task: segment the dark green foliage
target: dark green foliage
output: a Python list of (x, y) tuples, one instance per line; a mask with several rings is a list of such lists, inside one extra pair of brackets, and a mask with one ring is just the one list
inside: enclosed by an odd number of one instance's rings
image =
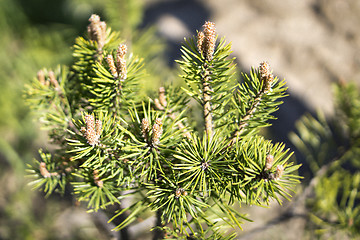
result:
[(213, 106), (214, 124), (217, 126), (222, 124), (215, 124), (219, 121), (227, 119), (225, 114), (229, 114), (229, 109), (225, 107), (229, 102), (236, 83), (235, 79), (233, 78), (235, 67), (233, 63), (234, 59), (228, 59), (231, 52), (231, 44), (226, 44), (225, 39), (222, 38), (214, 54), (213, 59), (209, 62), (196, 50), (196, 39), (190, 39), (185, 41), (186, 44), (182, 46), (181, 52), (183, 60), (178, 62), (185, 74), (183, 77), (188, 87), (185, 91), (188, 95), (192, 97), (203, 106), (204, 100), (202, 96), (203, 91), (202, 88), (202, 81), (207, 75), (211, 75), (211, 93), (212, 97), (211, 102)]
[[(286, 163), (292, 154), (293, 153), (289, 153), (289, 149), (284, 150), (285, 146), (284, 144), (274, 144), (260, 136), (251, 136), (253, 137), (246, 138), (242, 141), (237, 143), (235, 150), (232, 156), (237, 162), (230, 167), (235, 171), (240, 173), (240, 176), (233, 176), (229, 184), (235, 196), (236, 196), (249, 204), (259, 203), (257, 204), (268, 204), (270, 199), (276, 199), (281, 205), (281, 201), (277, 195), (278, 194), (288, 200), (290, 196), (288, 189), (290, 191), (295, 180), (295, 183), (299, 177), (298, 175), (291, 174), (299, 168), (299, 165), (293, 165), (293, 163)], [(284, 178), (278, 179), (275, 176), (278, 166), (283, 166), (285, 170), (283, 173)], [(274, 160), (270, 169), (266, 169), (266, 159), (268, 155), (273, 155)], [(243, 196), (239, 195), (239, 192), (243, 192)], [(244, 195), (246, 198), (242, 199)]]
[[(41, 162), (34, 160), (34, 165), (38, 167), (31, 170), (28, 170), (30, 178), (31, 177), (37, 179), (30, 184), (36, 189), (42, 187), (47, 197), (51, 194), (56, 190), (63, 192), (65, 188), (66, 182), (65, 178), (64, 176), (57, 173), (55, 174), (51, 174), (50, 172), (54, 173), (57, 169), (56, 162), (52, 157), (50, 153), (45, 153), (41, 150), (39, 150), (40, 158), (41, 158)], [(48, 173), (49, 174), (44, 176), (44, 173), (40, 170), (42, 170), (41, 163), (45, 163), (47, 168)], [(32, 167), (29, 164), (28, 167)]]
[[(40, 188), (49, 194), (56, 189), (63, 192), (65, 183), (71, 184), (74, 195), (79, 201), (85, 201), (91, 210), (104, 209), (116, 203), (120, 205), (125, 197), (129, 203), (115, 214), (114, 218), (127, 214), (125, 218), (117, 227), (118, 231), (150, 213), (156, 213), (158, 225), (152, 230), (157, 234), (178, 239), (233, 239), (236, 235), (227, 231), (239, 227), (243, 220), (249, 221), (245, 214), (240, 213), (240, 203), (262, 205), (268, 205), (271, 198), (281, 203), (280, 197), (288, 199), (293, 186), (298, 182), (299, 176), (293, 173), (300, 167), (288, 162), (291, 153), (282, 143), (274, 144), (257, 134), (259, 128), (269, 126), (268, 121), (281, 102), (276, 101), (285, 95), (284, 82), (280, 82), (268, 71), (253, 69), (250, 78), (244, 75), (244, 81), (239, 83), (235, 80), (233, 59), (228, 60), (231, 50), (223, 38), (215, 47), (216, 36), (206, 36), (207, 50), (214, 48), (214, 52), (199, 52), (194, 39), (189, 39), (182, 48), (183, 58), (180, 62), (188, 88), (182, 89), (172, 87), (160, 88), (158, 97), (140, 97), (139, 82), (143, 77), (143, 61), (130, 53), (120, 55), (116, 45), (120, 43), (116, 34), (107, 29), (102, 45), (97, 34), (98, 40), (84, 38), (77, 38), (74, 48), (74, 63), (68, 71), (64, 68), (55, 74), (55, 80), (45, 71), (51, 81), (36, 79), (26, 92), (29, 101), (35, 102), (40, 119), (46, 119), (44, 125), (49, 131), (49, 136), (59, 147), (52, 155), (42, 154), (41, 163), (35, 162), (30, 171), (35, 178), (36, 188)], [(203, 109), (202, 129), (195, 128), (189, 112), (197, 102), (195, 109)], [(191, 98), (196, 99), (195, 103), (190, 102)]]
[[(119, 33), (112, 33), (111, 29), (107, 29), (106, 34), (106, 43), (101, 51), (98, 50), (98, 43), (92, 40), (78, 37), (75, 42), (73, 56), (75, 60), (72, 68), (75, 74), (71, 84), (71, 89), (75, 92), (69, 96), (73, 99), (74, 105), (79, 105), (80, 101), (85, 101), (81, 98), (85, 96), (87, 100), (91, 102), (92, 101), (88, 99), (94, 99), (96, 96), (93, 91), (89, 91), (88, 88), (92, 88), (92, 78), (94, 78), (100, 73), (95, 68), (96, 64), (103, 59), (102, 55), (104, 51), (108, 51), (116, 47), (119, 43)], [(81, 105), (88, 105), (88, 103), (86, 102)], [(81, 93), (80, 97), (77, 92)]]
[(93, 118), (102, 122), (102, 126), (100, 136), (98, 141), (95, 145), (90, 144), (86, 137), (82, 132), (81, 128), (86, 127), (85, 118), (84, 116), (89, 114), (84, 113), (81, 120), (74, 122), (77, 131), (75, 132), (68, 130), (73, 137), (67, 140), (71, 150), (67, 151), (73, 156), (71, 160), (74, 161), (78, 160), (81, 161), (80, 167), (85, 166), (97, 168), (102, 166), (104, 162), (111, 156), (113, 151), (116, 151), (117, 148), (120, 148), (119, 143), (120, 138), (120, 134), (116, 126), (115, 119), (103, 114), (103, 112), (101, 112)]
[[(107, 69), (110, 68), (104, 64), (97, 63), (95, 67), (95, 76), (92, 80), (92, 84), (86, 87), (93, 96), (89, 99), (89, 103), (97, 109), (115, 109), (121, 106), (125, 109), (133, 104), (130, 100), (132, 100), (136, 94), (136, 90), (139, 88), (138, 81), (143, 77), (143, 73), (141, 73), (142, 62), (143, 61), (133, 57), (130, 59), (128, 59), (128, 72), (132, 74), (127, 76), (126, 81), (121, 79), (115, 79)], [(122, 87), (115, 87), (120, 86)]]
[(191, 194), (197, 191), (201, 192), (203, 196), (210, 195), (213, 190), (218, 195), (225, 191), (227, 176), (232, 174), (228, 169), (228, 166), (232, 165), (233, 161), (228, 158), (225, 146), (229, 143), (226, 140), (219, 137), (220, 133), (215, 133), (213, 137), (205, 136), (201, 139), (195, 135), (188, 141), (186, 141), (179, 145), (178, 152), (174, 157), (179, 160), (179, 163), (174, 166), (181, 171), (180, 176), (181, 180), (180, 183), (183, 182), (187, 184), (184, 187), (191, 190)]
[[(243, 73), (243, 82), (237, 86), (234, 97), (232, 100), (236, 110), (231, 121), (237, 123), (237, 125), (246, 125), (246, 129), (241, 132), (242, 137), (250, 133), (252, 134), (256, 133), (259, 128), (269, 126), (268, 120), (275, 119), (271, 114), (277, 110), (282, 103), (279, 99), (286, 96), (286, 92), (285, 81), (279, 81), (276, 76), (272, 84), (271, 91), (267, 92), (265, 90), (264, 82), (261, 81), (260, 70), (252, 68), (250, 72), (250, 78), (247, 74)], [(252, 121), (248, 121), (247, 118), (250, 114)]]

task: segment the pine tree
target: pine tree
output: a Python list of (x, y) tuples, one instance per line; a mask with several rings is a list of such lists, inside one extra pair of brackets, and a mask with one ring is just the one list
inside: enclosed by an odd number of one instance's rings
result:
[(359, 162), (360, 136), (360, 113), (359, 109), (360, 103), (360, 91), (354, 83), (339, 82), (333, 86), (335, 99), (335, 108), (334, 115), (326, 118), (321, 111), (316, 118), (308, 114), (302, 117), (297, 124), (297, 133), (292, 133), (291, 138), (295, 145), (305, 157), (313, 176), (309, 176), (310, 181), (305, 189), (302, 197), (307, 200), (306, 205), (308, 214), (311, 221), (308, 227), (310, 233), (322, 239), (327, 239), (331, 236), (337, 239), (357, 239), (360, 235), (360, 207), (359, 203), (360, 199), (360, 166)]
[[(40, 150), (40, 160), (35, 160), (29, 168), (30, 175), (34, 177), (33, 185), (49, 195), (56, 191), (63, 192), (69, 187), (78, 201), (85, 202), (91, 211), (105, 209), (114, 204), (121, 204), (125, 198), (127, 203), (113, 215), (113, 220), (125, 214), (126, 218), (114, 229), (120, 230), (149, 215), (155, 214), (154, 239), (172, 238), (177, 239), (233, 239), (237, 234), (232, 231), (229, 235), (228, 228), (241, 228), (241, 222), (251, 220), (239, 211), (241, 203), (249, 205), (268, 205), (273, 198), (280, 204), (288, 198), (299, 178), (295, 172), (300, 166), (288, 161), (293, 153), (282, 143), (273, 143), (259, 134), (259, 130), (270, 125), (268, 121), (281, 103), (280, 99), (286, 95), (285, 83), (274, 76), (267, 62), (262, 62), (258, 68), (252, 68), (250, 74), (242, 74), (242, 81), (236, 81), (234, 59), (230, 59), (231, 46), (224, 38), (218, 41), (214, 23), (206, 22), (195, 38), (186, 39), (181, 49), (182, 57), (178, 62), (182, 70), (186, 87), (182, 88), (170, 86), (161, 87), (156, 95), (148, 97), (139, 96), (139, 83), (144, 77), (144, 61), (132, 53), (119, 37), (119, 33), (112, 31), (96, 14), (89, 18), (88, 35), (76, 39), (73, 49), (74, 63), (70, 66), (61, 66), (54, 70), (42, 69), (27, 88), (27, 99), (42, 125), (47, 130), (51, 143), (57, 146), (53, 151)], [(191, 111), (200, 112), (201, 117), (197, 118)]]

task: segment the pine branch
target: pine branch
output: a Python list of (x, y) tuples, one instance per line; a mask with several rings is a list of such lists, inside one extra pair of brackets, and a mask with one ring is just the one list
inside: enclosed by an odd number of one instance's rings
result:
[[(48, 121), (45, 125), (52, 131), (51, 139), (63, 138), (59, 143), (59, 150), (52, 154), (41, 154), (41, 161), (35, 161), (30, 171), (35, 180), (34, 185), (49, 194), (58, 189), (63, 191), (65, 184), (71, 183), (77, 200), (86, 202), (90, 211), (96, 211), (120, 204), (123, 200), (131, 201), (123, 209), (119, 209), (111, 220), (119, 219), (116, 230), (126, 229), (130, 224), (149, 214), (156, 214), (153, 239), (161, 239), (168, 235), (178, 239), (234, 239), (236, 233), (228, 234), (227, 229), (241, 228), (242, 221), (251, 221), (246, 216), (233, 209), (233, 203), (244, 202), (248, 204), (268, 204), (270, 199), (275, 199), (281, 204), (280, 196), (288, 199), (299, 178), (294, 172), (300, 167), (288, 161), (292, 153), (281, 143), (275, 144), (256, 134), (258, 128), (268, 126), (267, 122), (280, 103), (275, 101), (285, 94), (284, 82), (278, 83), (271, 73), (267, 64), (262, 62), (259, 70), (252, 70), (251, 79), (244, 74), (244, 84), (237, 85), (233, 78), (235, 65), (230, 57), (231, 45), (226, 43), (223, 37), (216, 46), (216, 35), (214, 22), (206, 22), (197, 37), (188, 40), (181, 50), (183, 54), (180, 64), (187, 87), (181, 91), (177, 88), (160, 88), (158, 98), (145, 100), (139, 96), (138, 82), (143, 76), (142, 59), (133, 56), (110, 29), (97, 15), (92, 15), (88, 29), (88, 38), (77, 38), (74, 48), (74, 63), (69, 74), (62, 74), (61, 78), (49, 71), (48, 78), (39, 73), (39, 79), (29, 89), (29, 94)], [(188, 95), (196, 100), (202, 114), (200, 124), (195, 123), (198, 119), (189, 113), (194, 109), (189, 102)], [(196, 130), (200, 126), (206, 133)]]
[(207, 70), (208, 72), (207, 66), (203, 66), (205, 67), (205, 74), (202, 78), (203, 92), (203, 103), (204, 101), (203, 107), (203, 111), (205, 126), (205, 131), (208, 136), (212, 136), (213, 131), (213, 127), (212, 123), (213, 121), (212, 117), (211, 98), (211, 92), (210, 83), (209, 83), (211, 78), (209, 73), (208, 75)]
[(247, 111), (245, 115), (241, 118), (241, 120), (239, 124), (239, 130), (233, 135), (235, 135), (234, 139), (235, 138), (241, 135), (245, 128), (247, 124), (247, 121), (251, 118), (253, 114), (257, 109), (257, 108), (261, 101), (263, 96), (266, 93), (263, 91), (259, 91), (261, 92), (258, 92), (252, 103), (250, 107)]
[(267, 62), (262, 62), (259, 69), (260, 81), (261, 86), (255, 96), (251, 103), (250, 107), (247, 110), (244, 116), (242, 116), (240, 121), (239, 123), (238, 130), (236, 131), (232, 140), (233, 141), (240, 136), (241, 136), (244, 131), (246, 126), (248, 125), (248, 121), (252, 118), (259, 105), (263, 100), (263, 96), (267, 94), (271, 89), (272, 85), (274, 81), (274, 77), (271, 72), (270, 68)]
[(230, 56), (231, 48), (230, 44), (226, 45), (224, 39), (221, 40), (217, 47), (215, 47), (216, 39), (215, 25), (211, 22), (206, 22), (203, 27), (203, 31), (198, 33), (197, 40), (189, 39), (182, 48), (182, 61), (178, 61), (185, 74), (183, 77), (189, 88), (183, 90), (198, 102), (202, 108), (204, 123), (205, 133), (212, 135), (215, 128), (226, 127), (228, 116), (231, 112), (226, 109), (228, 102), (231, 98), (234, 86), (232, 81), (232, 77), (234, 73), (233, 59), (226, 59)]
[(208, 66), (213, 58), (215, 48), (216, 36), (215, 28), (215, 24), (211, 22), (206, 22), (203, 27), (203, 31), (198, 33), (197, 46), (199, 53), (205, 58), (203, 62), (202, 69), (203, 69), (201, 74), (202, 94), (203, 112), (205, 127), (205, 131), (208, 136), (212, 136), (213, 132), (213, 121), (211, 101), (211, 93), (212, 91), (210, 82), (212, 78), (211, 67)]

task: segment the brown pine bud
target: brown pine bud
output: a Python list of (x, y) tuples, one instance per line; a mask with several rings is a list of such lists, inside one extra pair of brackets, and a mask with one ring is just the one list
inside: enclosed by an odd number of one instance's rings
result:
[(274, 179), (278, 180), (279, 179), (282, 177), (284, 170), (284, 169), (283, 165), (278, 165), (276, 169), (276, 171), (274, 175)]
[(40, 174), (45, 178), (49, 178), (51, 175), (47, 169), (46, 167), (46, 163), (45, 162), (41, 162), (40, 164), (39, 171), (40, 169)]
[(159, 125), (160, 126), (162, 126), (163, 122), (162, 124), (162, 119), (160, 118), (156, 118), (155, 121), (155, 123)]
[(98, 24), (100, 21), (100, 17), (96, 14), (92, 14), (89, 19), (89, 21), (93, 24)]
[(82, 136), (86, 137), (86, 128), (85, 127), (81, 127), (80, 130), (80, 132), (84, 135)]
[(100, 33), (99, 42), (98, 40), (100, 48), (102, 49), (105, 44), (106, 40), (106, 23), (103, 21), (102, 20), (99, 24)]
[(98, 15), (94, 14), (93, 13), (89, 19), (90, 24), (89, 24), (87, 29), (88, 31), (89, 38), (94, 41), (97, 41), (96, 30), (97, 29), (95, 29), (97, 25), (98, 25), (100, 21), (100, 17)]
[(113, 77), (117, 78), (118, 76), (118, 75), (115, 65), (113, 57), (110, 53), (106, 58), (106, 62), (108, 63), (110, 70), (111, 73)]
[(43, 70), (39, 70), (37, 74), (37, 77), (39, 81), (42, 85), (45, 85), (45, 75)]
[(117, 50), (117, 54), (120, 58), (124, 58), (127, 52), (127, 46), (124, 44), (120, 44)]
[(105, 43), (106, 39), (106, 23), (100, 21), (100, 17), (98, 15), (94, 14), (93, 13), (89, 19), (90, 23), (88, 27), (88, 32), (89, 36), (92, 41), (96, 41), (98, 45), (98, 50), (101, 50), (103, 47)]
[(188, 194), (188, 192), (182, 188), (178, 188), (175, 192), (175, 198), (179, 198), (181, 196), (187, 196)]
[(87, 131), (86, 138), (89, 144), (92, 146), (96, 145), (98, 141), (96, 140), (98, 140), (96, 134), (94, 130), (88, 129)]
[(262, 80), (268, 77), (271, 73), (270, 67), (268, 63), (269, 62), (263, 61), (265, 62), (261, 62), (260, 65), (259, 69), (260, 71), (260, 76)]
[(175, 198), (179, 198), (182, 194), (182, 189), (180, 188), (176, 190), (175, 193)]
[(161, 136), (162, 132), (162, 130), (161, 126), (157, 125), (159, 124), (154, 124), (152, 129), (153, 131), (153, 136), (152, 140), (155, 145), (158, 145), (159, 144), (159, 140)]
[(199, 53), (204, 54), (204, 50), (203, 48), (205, 35), (204, 34), (202, 31), (199, 31), (197, 35), (197, 48)]
[(165, 109), (160, 102), (159, 99), (155, 99), (154, 102), (155, 105), (157, 109), (163, 111)]
[(93, 176), (94, 182), (98, 187), (102, 188), (103, 186), (103, 182), (100, 178), (99, 176), (99, 172), (98, 170), (94, 170), (93, 172)]
[(60, 89), (60, 87), (56, 78), (55, 79), (55, 75), (53, 71), (49, 71), (49, 76), (50, 82), (55, 88), (56, 89)]
[(205, 38), (204, 41), (203, 46), (205, 58), (209, 61), (211, 61), (213, 57), (214, 49), (215, 51), (216, 35), (216, 31), (215, 24), (212, 22), (207, 21), (203, 26), (203, 30)]
[(89, 19), (90, 24), (88, 26), (88, 33), (91, 40), (96, 41), (98, 40), (97, 35), (98, 33), (96, 28), (97, 28), (100, 22), (100, 17), (98, 15), (94, 14), (92, 14)]
[(263, 86), (264, 92), (267, 92), (271, 90), (271, 85), (274, 80), (274, 76), (273, 76), (272, 72), (268, 63), (264, 61), (265, 62), (260, 63), (259, 71), (260, 73), (260, 81), (262, 82)]
[(124, 59), (120, 59), (118, 62), (118, 67), (119, 65), (118, 71), (119, 75), (121, 78), (122, 79), (126, 79), (127, 77), (127, 73), (126, 60)]
[(159, 98), (160, 104), (164, 107), (168, 106), (167, 105), (167, 103), (165, 95), (165, 89), (164, 87), (160, 87), (159, 90)]
[(267, 171), (271, 169), (273, 164), (274, 159), (273, 155), (270, 155), (270, 154), (266, 156), (266, 158), (265, 169), (263, 170)]
[(152, 130), (153, 132), (152, 141), (153, 145), (156, 146), (160, 143), (160, 139), (163, 132), (162, 125), (162, 120), (159, 118), (158, 117), (155, 121), (155, 125), (154, 123)]
[(86, 115), (85, 118), (86, 128), (87, 130), (91, 129), (95, 129), (95, 119), (93, 115), (89, 114), (90, 115)]
[(118, 74), (121, 78), (122, 79), (126, 79), (127, 75), (127, 71), (126, 64), (125, 56), (127, 52), (127, 46), (124, 44), (120, 44), (117, 50), (116, 59), (116, 65)]
[(149, 121), (145, 118), (143, 118), (141, 124), (141, 131), (144, 138), (146, 138), (146, 135), (147, 137), (149, 130), (150, 132), (150, 126)]
[(86, 128), (86, 136), (85, 136), (89, 144), (92, 145), (92, 146), (97, 144), (98, 142), (99, 137), (96, 132), (95, 125), (95, 120), (93, 115), (87, 115), (85, 116)]

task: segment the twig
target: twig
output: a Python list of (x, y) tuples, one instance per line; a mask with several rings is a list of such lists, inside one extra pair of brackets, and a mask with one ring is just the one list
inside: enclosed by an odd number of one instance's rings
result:
[(158, 227), (154, 229), (154, 233), (153, 240), (163, 239), (165, 235), (164, 231), (160, 228), (164, 227), (164, 225), (161, 220), (161, 216), (162, 214), (161, 210), (157, 210), (156, 213), (156, 227)]
[(260, 91), (257, 95), (253, 102), (251, 106), (246, 113), (245, 116), (243, 116), (239, 124), (239, 126), (238, 130), (234, 133), (234, 137), (232, 139), (231, 143), (234, 143), (237, 137), (241, 135), (245, 129), (245, 128), (247, 125), (247, 121), (251, 118), (253, 114), (256, 110), (258, 105), (260, 104), (264, 91)]
[(271, 87), (274, 81), (274, 77), (270, 68), (269, 64), (266, 62), (261, 62), (259, 68), (259, 74), (261, 85), (262, 83), (261, 88), (257, 94), (250, 107), (242, 118), (239, 125), (239, 129), (236, 131), (232, 140), (231, 143), (232, 144), (234, 143), (237, 137), (241, 135), (247, 125), (247, 122), (253, 115), (261, 101), (264, 94), (266, 95), (271, 89)]
[(212, 118), (211, 98), (211, 90), (209, 80), (210, 82), (210, 74), (207, 69), (207, 67), (205, 64), (205, 73), (203, 79), (202, 77), (203, 95), (203, 110), (205, 126), (205, 131), (208, 136), (212, 136), (213, 129)]

